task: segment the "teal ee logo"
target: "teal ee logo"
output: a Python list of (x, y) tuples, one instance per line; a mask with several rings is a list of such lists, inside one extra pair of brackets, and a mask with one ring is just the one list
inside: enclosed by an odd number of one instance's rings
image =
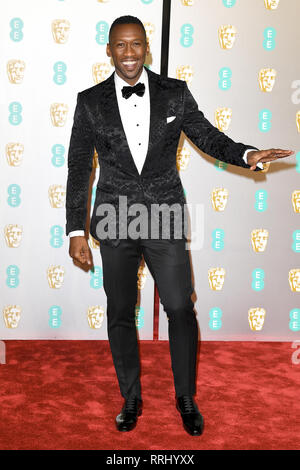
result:
[(152, 0), (142, 0), (140, 1), (144, 4), (150, 4), (154, 1)]
[(65, 83), (67, 78), (65, 74), (67, 67), (65, 63), (61, 61), (59, 61), (55, 63), (53, 67), (54, 73), (55, 71), (53, 78), (54, 83), (58, 85), (62, 85)]
[(22, 115), (21, 117), (22, 108), (21, 104), (18, 102), (11, 102), (8, 108), (10, 113), (8, 119), (10, 124), (13, 125), (19, 125), (22, 121)]
[(144, 308), (139, 306), (136, 306), (135, 309), (136, 327), (139, 329), (143, 327), (144, 327)]
[(184, 47), (188, 47), (192, 46), (193, 42), (194, 41), (192, 36), (194, 32), (194, 29), (192, 25), (187, 23), (185, 24), (183, 24), (180, 31), (181, 31), (180, 44)]
[(54, 305), (50, 307), (48, 311), (49, 317), (48, 323), (51, 328), (59, 328), (61, 325), (61, 318), (62, 310), (60, 306)]
[(218, 85), (221, 90), (227, 90), (231, 88), (231, 82), (232, 72), (230, 68), (228, 67), (224, 67), (219, 70), (219, 80)]
[(267, 28), (266, 27), (263, 33), (264, 38), (263, 45), (264, 49), (268, 51), (272, 50), (275, 48), (276, 42), (275, 44), (276, 31), (274, 28), (270, 27)]
[(94, 266), (94, 270), (92, 271), (91, 269), (90, 273), (91, 277), (90, 282), (90, 287), (92, 287), (94, 289), (99, 289), (103, 287), (103, 272), (102, 267), (96, 266)]
[(19, 18), (13, 18), (10, 22), (11, 31), (10, 33), (10, 37), (12, 41), (17, 42), (21, 41), (23, 38), (23, 34), (22, 29), (24, 25), (23, 21)]
[(218, 330), (220, 329), (222, 325), (222, 321), (221, 319), (222, 315), (222, 311), (220, 308), (216, 307), (211, 309), (210, 308), (209, 315), (210, 318), (209, 323), (209, 328), (212, 330)]
[(258, 291), (260, 291), (264, 289), (264, 280), (265, 274), (263, 269), (262, 269), (259, 268), (252, 271), (252, 282), (251, 286), (253, 290)]
[(21, 189), (19, 185), (17, 184), (10, 184), (7, 189), (8, 195), (7, 201), (9, 206), (13, 207), (17, 207), (20, 205), (21, 201), (20, 195)]
[(59, 144), (56, 144), (52, 146), (51, 150), (52, 154), (52, 158), (51, 161), (52, 165), (56, 167), (60, 167), (64, 165), (65, 161), (64, 154), (65, 156), (65, 148), (63, 145)]
[(295, 230), (293, 233), (293, 239), (292, 248), (294, 252), (300, 252), (300, 230)]
[(50, 241), (50, 245), (54, 248), (60, 248), (63, 244), (63, 237), (64, 231), (62, 227), (58, 225), (55, 225), (50, 228), (50, 234), (51, 236)]
[(259, 130), (262, 132), (268, 132), (271, 128), (271, 121), (272, 115), (271, 111), (267, 109), (264, 109), (259, 112)]
[(217, 170), (221, 171), (225, 171), (227, 168), (228, 163), (227, 165), (227, 163), (216, 159), (214, 165), (215, 166)]
[(97, 188), (96, 186), (93, 186), (91, 196), (91, 205), (95, 205), (94, 204), (96, 196), (96, 192)]
[(289, 327), (291, 331), (300, 331), (300, 309), (296, 308), (295, 308), (290, 311), (289, 316), (290, 318)]
[(228, 8), (230, 8), (234, 6), (235, 6), (236, 2), (236, 0), (221, 0), (223, 1), (223, 5)]
[(108, 37), (109, 27), (108, 23), (104, 21), (101, 21), (96, 24), (96, 32), (97, 30), (96, 38), (96, 42), (100, 45), (106, 45), (108, 42)]
[(215, 229), (212, 233), (212, 248), (216, 251), (221, 251), (224, 247), (224, 238), (225, 234), (223, 229)]
[(299, 174), (300, 172), (300, 153), (299, 151), (296, 155), (296, 170)]
[(14, 288), (18, 287), (19, 283), (19, 273), (20, 271), (17, 265), (9, 265), (6, 270), (7, 277), (6, 281), (6, 285), (10, 288)]
[(267, 200), (268, 194), (266, 190), (257, 190), (255, 194), (255, 210), (259, 212), (264, 212), (267, 208)]

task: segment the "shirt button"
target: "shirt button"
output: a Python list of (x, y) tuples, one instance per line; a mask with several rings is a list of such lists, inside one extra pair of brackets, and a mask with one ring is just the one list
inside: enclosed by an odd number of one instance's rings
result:
[(138, 144), (141, 145), (141, 143)]
[(139, 124), (136, 125), (139, 126)]

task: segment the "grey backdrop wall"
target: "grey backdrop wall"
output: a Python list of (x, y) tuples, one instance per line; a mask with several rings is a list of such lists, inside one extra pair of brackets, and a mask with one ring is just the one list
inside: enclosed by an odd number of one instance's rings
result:
[[(138, 16), (145, 25), (152, 52), (147, 62), (152, 70), (159, 72), (160, 58), (162, 3), (145, 0), (116, 1), (78, 0), (5, 0), (0, 4), (0, 28), (1, 138), (0, 181), (1, 227), (0, 248), (1, 252), (0, 277), (1, 281), (0, 306), (1, 310), (0, 339), (107, 339), (106, 322), (106, 298), (103, 288), (102, 266), (99, 248), (90, 238), (95, 268), (94, 272), (86, 272), (74, 265), (68, 254), (69, 241), (65, 234), (65, 193), (67, 174), (67, 154), (77, 93), (107, 78), (113, 71), (113, 65), (105, 52), (109, 26), (116, 17), (126, 14)], [(140, 339), (153, 339), (153, 314), (154, 284), (147, 267), (141, 266), (138, 283), (139, 299), (136, 310), (136, 323)], [(91, 210), (100, 168), (95, 165), (91, 181), (92, 191)]]
[[(199, 152), (183, 135), (178, 154), (179, 170), (190, 208), (192, 230), (197, 231), (196, 239), (190, 244), (196, 299), (195, 307), (202, 340), (243, 340), (288, 341), (299, 337), (300, 324), (299, 199), (300, 154), (299, 150), (300, 124), (300, 69), (298, 57), (300, 34), (297, 24), (300, 12), (300, 2), (296, 0), (209, 0), (171, 1), (169, 76), (186, 79), (199, 107), (213, 124), (236, 141), (264, 149), (277, 147), (294, 150), (296, 155), (280, 162), (273, 162), (265, 173), (254, 172), (229, 165), (221, 166), (212, 157)], [(167, 339), (167, 318), (160, 305), (159, 339)], [(213, 268), (219, 268), (213, 271), (209, 282), (209, 271)], [(212, 192), (220, 187), (223, 191)]]

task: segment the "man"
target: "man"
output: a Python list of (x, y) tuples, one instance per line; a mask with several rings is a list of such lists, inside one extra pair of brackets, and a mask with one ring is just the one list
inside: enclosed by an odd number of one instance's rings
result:
[[(186, 201), (176, 166), (176, 153), (181, 130), (203, 151), (225, 162), (256, 170), (256, 165), (287, 156), (294, 152), (277, 149), (259, 151), (254, 147), (234, 142), (207, 121), (198, 107), (185, 82), (160, 76), (144, 67), (145, 58), (149, 51), (144, 27), (140, 20), (130, 15), (116, 19), (110, 29), (107, 55), (113, 59), (115, 71), (107, 80), (78, 94), (68, 158), (68, 174), (66, 208), (67, 215), (66, 234), (70, 236), (69, 256), (83, 264), (92, 265), (92, 255), (84, 234), (87, 211), (86, 207), (94, 147), (96, 147), (100, 162), (100, 172), (90, 229), (91, 234), (99, 240), (103, 267), (104, 287), (107, 299), (108, 336), (121, 394), (125, 400), (121, 413), (115, 418), (118, 431), (129, 431), (135, 427), (138, 417), (142, 412), (139, 360), (135, 320), (135, 307), (137, 299), (137, 274), (142, 254), (157, 285), (161, 301), (168, 316), (170, 349), (176, 397), (176, 406), (181, 415), (185, 430), (192, 435), (200, 435), (203, 430), (203, 418), (194, 399), (198, 330), (191, 295), (193, 291), (188, 252), (185, 247), (185, 234), (179, 237), (175, 235), (174, 223), (167, 237), (163, 234), (165, 226), (158, 216), (149, 222), (159, 225), (159, 234), (151, 237), (152, 227), (140, 237), (124, 236), (124, 228), (129, 228), (129, 219), (121, 207), (119, 196), (126, 196), (129, 208), (138, 203), (150, 208), (155, 204), (177, 205), (182, 208)], [(116, 231), (103, 234), (103, 222), (116, 222)], [(105, 220), (107, 207), (114, 207), (117, 217)], [(144, 229), (149, 221), (148, 216), (142, 223)]]

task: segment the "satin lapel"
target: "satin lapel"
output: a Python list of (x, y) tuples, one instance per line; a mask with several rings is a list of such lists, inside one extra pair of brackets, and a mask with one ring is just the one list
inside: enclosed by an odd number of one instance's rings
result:
[(142, 169), (141, 176), (151, 164), (151, 151), (155, 143), (159, 138), (161, 134), (164, 130), (166, 125), (166, 119), (164, 111), (165, 107), (164, 98), (161, 92), (161, 88), (159, 76), (146, 68), (148, 75), (149, 88), (150, 102), (150, 119), (149, 140), (147, 153), (145, 161)]
[(121, 118), (118, 105), (114, 80), (114, 72), (103, 85), (104, 88), (103, 93), (104, 98), (103, 111), (102, 113), (107, 131), (110, 135), (109, 136), (113, 150), (117, 153), (118, 159), (126, 171), (128, 173), (137, 176), (138, 172), (128, 145)]

